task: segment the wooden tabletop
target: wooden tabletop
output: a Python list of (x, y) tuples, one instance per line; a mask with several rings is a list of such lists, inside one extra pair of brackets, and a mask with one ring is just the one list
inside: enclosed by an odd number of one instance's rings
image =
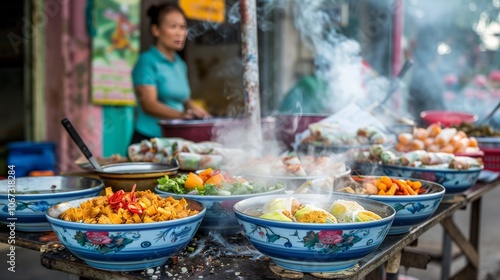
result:
[[(412, 228), (410, 232), (404, 234), (387, 236), (384, 241), (375, 251), (361, 259), (355, 267), (341, 272), (329, 274), (315, 274), (286, 271), (275, 265), (267, 258), (259, 255), (242, 235), (228, 236), (223, 237), (225, 243), (233, 242), (238, 250), (231, 252), (227, 250), (227, 246), (222, 245), (218, 242), (210, 242), (211, 237), (197, 235), (188, 247), (195, 248), (194, 254), (185, 250), (178, 255), (172, 258), (158, 270), (158, 279), (168, 279), (172, 277), (211, 279), (232, 279), (238, 276), (245, 277), (258, 275), (263, 279), (282, 279), (286, 278), (309, 279), (327, 278), (332, 279), (364, 279), (368, 274), (376, 272), (378, 268), (390, 259), (400, 254), (403, 249), (411, 244), (429, 229), (452, 216), (454, 212), (465, 207), (470, 203), (481, 199), (482, 195), (500, 185), (500, 180), (489, 183), (480, 183), (474, 186), (465, 193), (445, 200), (440, 204), (433, 216), (424, 222)], [(16, 232), (16, 245), (31, 249), (38, 250), (42, 249), (41, 262), (44, 267), (65, 272), (86, 278), (97, 279), (152, 279), (145, 271), (121, 272), (110, 272), (92, 268), (66, 250), (55, 250), (50, 247), (56, 243), (47, 239), (50, 233), (30, 233)], [(0, 230), (0, 242), (6, 243), (9, 233), (5, 225)]]

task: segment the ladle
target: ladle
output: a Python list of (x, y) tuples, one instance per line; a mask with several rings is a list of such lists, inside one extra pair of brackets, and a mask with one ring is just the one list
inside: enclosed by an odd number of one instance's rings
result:
[(83, 141), (71, 123), (67, 118), (64, 118), (61, 122), (61, 123), (76, 144), (95, 169), (97, 171), (102, 172), (103, 170), (101, 166), (94, 157), (92, 153), (90, 151), (87, 146)]
[(383, 100), (372, 105), (366, 110), (369, 112), (371, 112), (378, 107), (380, 107), (384, 105), (397, 90), (401, 81), (408, 71), (413, 65), (413, 61), (410, 59), (404, 62), (404, 64), (400, 70), (397, 76), (393, 79), (389, 85), (388, 91), (385, 96)]
[(500, 101), (491, 112), (484, 118), (477, 123), (480, 125), (485, 124), (493, 117), (495, 113), (500, 107)]

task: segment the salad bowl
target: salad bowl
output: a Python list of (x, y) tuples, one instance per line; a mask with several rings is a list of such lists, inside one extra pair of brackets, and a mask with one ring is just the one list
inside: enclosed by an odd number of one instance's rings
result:
[(225, 234), (233, 234), (240, 231), (233, 209), (234, 204), (244, 199), (252, 197), (259, 197), (264, 195), (284, 193), (286, 185), (278, 183), (274, 184), (269, 184), (252, 181), (247, 181), (240, 177), (233, 177), (234, 181), (230, 182), (229, 180), (225, 183), (218, 186), (205, 183), (203, 189), (199, 188), (200, 192), (196, 190), (190, 190), (185, 188), (187, 176), (184, 175), (173, 178), (168, 178), (164, 177), (158, 180), (159, 184), (155, 188), (155, 193), (163, 197), (171, 196), (175, 198), (183, 198), (195, 200), (201, 202), (206, 208), (206, 213), (199, 228), (199, 232), (206, 233), (213, 231)]

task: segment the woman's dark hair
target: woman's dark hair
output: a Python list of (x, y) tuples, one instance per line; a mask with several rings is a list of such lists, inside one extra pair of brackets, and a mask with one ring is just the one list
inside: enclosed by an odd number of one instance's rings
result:
[(158, 5), (153, 5), (147, 10), (147, 14), (150, 19), (150, 26), (155, 25), (159, 25), (160, 21), (161, 18), (165, 15), (171, 12), (175, 11), (181, 13), (186, 19), (186, 17), (182, 9), (177, 4), (173, 3), (166, 3)]

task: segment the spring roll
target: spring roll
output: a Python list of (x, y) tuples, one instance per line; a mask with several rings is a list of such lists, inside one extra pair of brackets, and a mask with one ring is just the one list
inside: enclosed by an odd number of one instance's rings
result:
[(337, 124), (317, 123), (313, 123), (308, 126), (308, 128), (311, 134), (312, 135), (316, 138), (323, 138), (328, 135), (333, 134), (337, 134), (341, 129), (339, 125)]
[(384, 148), (383, 146), (379, 144), (380, 145), (372, 145), (370, 148), (369, 152), (372, 156), (376, 158), (380, 158), (381, 155), (384, 150)]
[(222, 156), (218, 155), (203, 155), (191, 153), (186, 153), (180, 152), (177, 157), (179, 164), (180, 169), (185, 170), (193, 171), (210, 168), (215, 169), (220, 169), (222, 164)]
[(464, 156), (455, 156), (450, 162), (448, 167), (452, 169), (465, 170), (472, 168), (482, 168), (483, 166), (483, 162), (481, 158), (475, 158)]
[(385, 134), (377, 130), (374, 134), (373, 133), (369, 139), (369, 143), (372, 144), (382, 144), (386, 142), (387, 142), (387, 138)]
[(393, 165), (397, 163), (397, 157), (393, 152), (389, 151), (383, 151), (381, 154), (380, 158), (381, 160), (384, 164), (388, 164)]
[(222, 147), (222, 145), (216, 142), (204, 141), (205, 142), (193, 143), (186, 143), (185, 147), (187, 152), (195, 153), (200, 154), (209, 154), (213, 153), (214, 149)]
[(154, 137), (156, 138), (151, 138), (151, 142), (153, 151), (156, 152), (162, 151), (163, 149), (167, 147), (172, 147), (177, 141), (181, 141), (184, 139), (178, 138), (162, 138)]
[(128, 146), (127, 151), (128, 157), (131, 158), (136, 157), (134, 156), (140, 155), (141, 144), (140, 143), (136, 143)]
[(297, 156), (292, 156), (290, 157), (285, 157), (283, 160), (283, 164), (284, 162), (286, 172), (291, 175), (296, 176), (306, 176), (307, 174), (304, 169), (300, 160)]
[(424, 150), (416, 150), (414, 151), (408, 152), (404, 154), (400, 157), (400, 161), (401, 165), (406, 166), (412, 166), (413, 163), (417, 161), (422, 161), (422, 157), (428, 153)]
[(421, 160), (423, 165), (434, 165), (448, 163), (455, 157), (453, 154), (447, 153), (438, 152), (434, 153), (428, 153), (423, 156)]

